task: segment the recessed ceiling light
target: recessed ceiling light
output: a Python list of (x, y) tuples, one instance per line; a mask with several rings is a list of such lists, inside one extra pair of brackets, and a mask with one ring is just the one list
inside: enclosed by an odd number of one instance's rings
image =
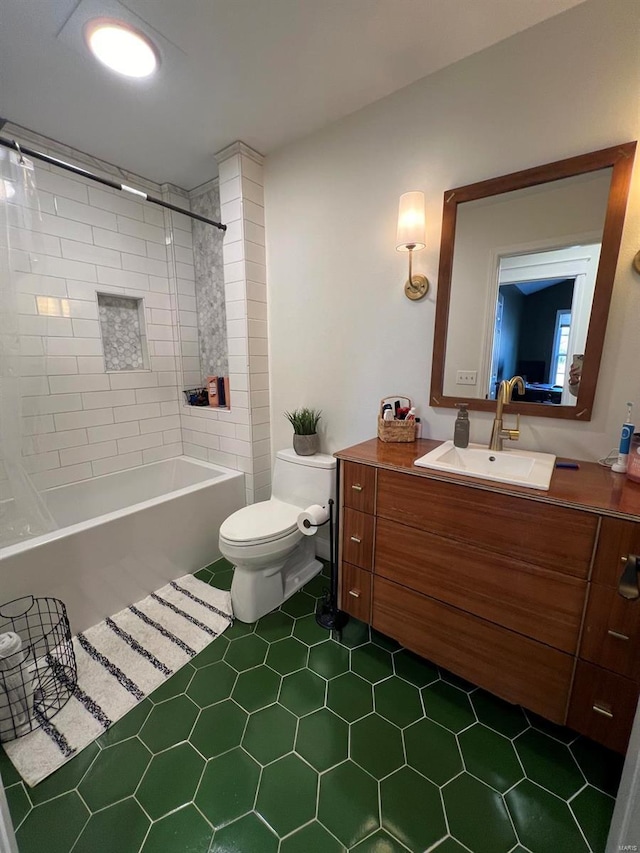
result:
[(99, 18), (91, 21), (85, 26), (85, 39), (90, 50), (99, 61), (114, 71), (128, 77), (141, 79), (148, 77), (156, 71), (159, 64), (158, 54), (154, 46), (145, 35), (125, 22), (114, 19)]

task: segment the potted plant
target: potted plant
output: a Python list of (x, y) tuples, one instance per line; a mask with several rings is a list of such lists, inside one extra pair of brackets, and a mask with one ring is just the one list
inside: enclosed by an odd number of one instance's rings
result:
[(299, 455), (306, 456), (313, 455), (319, 451), (319, 437), (317, 433), (317, 426), (322, 411), (308, 408), (295, 409), (293, 412), (285, 412), (285, 415), (292, 425), (294, 430), (293, 443), (294, 451)]

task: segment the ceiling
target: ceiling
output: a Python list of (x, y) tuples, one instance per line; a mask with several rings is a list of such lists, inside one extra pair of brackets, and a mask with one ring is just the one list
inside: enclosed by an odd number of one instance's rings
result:
[[(578, 0), (303, 0), (127, 0), (126, 7), (117, 0), (0, 0), (0, 116), (158, 182), (168, 181), (189, 189), (217, 175), (214, 153), (238, 138), (265, 154), (295, 139), (310, 133), (433, 72), (582, 2)], [(158, 45), (162, 59), (161, 71), (151, 82), (136, 83), (114, 75), (91, 59), (80, 36), (82, 22), (96, 14), (117, 13), (146, 31)]]

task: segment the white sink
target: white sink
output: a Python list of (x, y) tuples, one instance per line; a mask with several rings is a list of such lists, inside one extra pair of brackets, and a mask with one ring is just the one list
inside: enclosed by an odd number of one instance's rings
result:
[(509, 449), (501, 451), (490, 451), (486, 445), (471, 444), (466, 448), (456, 448), (452, 441), (448, 441), (413, 462), (417, 466), (475, 477), (483, 479), (543, 490), (548, 490), (555, 464), (556, 456), (552, 454), (521, 450)]

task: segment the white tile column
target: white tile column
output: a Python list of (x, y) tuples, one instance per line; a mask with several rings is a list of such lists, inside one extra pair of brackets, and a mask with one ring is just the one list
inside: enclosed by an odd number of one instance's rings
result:
[(227, 225), (223, 248), (230, 382), (232, 410), (240, 400), (248, 407), (248, 422), (240, 433), (236, 430), (236, 439), (250, 455), (238, 455), (238, 467), (246, 473), (247, 503), (268, 499), (271, 487), (271, 464), (266, 273), (263, 184), (263, 156), (238, 140), (217, 154), (222, 222)]

